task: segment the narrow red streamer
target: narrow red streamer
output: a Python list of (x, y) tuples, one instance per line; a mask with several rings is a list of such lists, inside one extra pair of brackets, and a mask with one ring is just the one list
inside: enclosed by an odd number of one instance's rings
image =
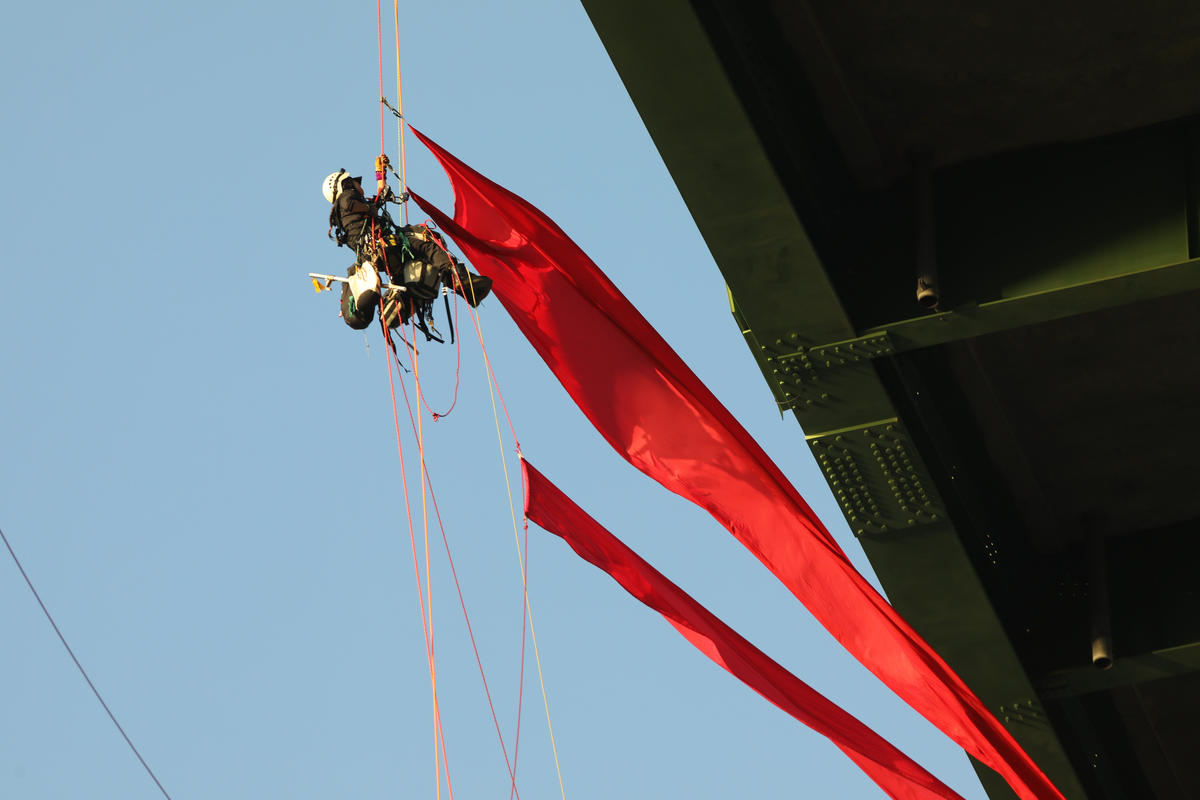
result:
[(585, 415), (618, 453), (662, 485), (706, 509), (777, 576), (843, 646), (906, 702), (975, 757), (997, 771), (1023, 800), (1047, 800), (1063, 796), (960, 678), (856, 570), (809, 507), (771, 459), (594, 263), (542, 211), (476, 172), (414, 129), (447, 171), (456, 195), (455, 217), (450, 218), (414, 192), (411, 196), (458, 244), (478, 271), (494, 279), (493, 291)]
[(935, 797), (962, 800), (960, 796), (868, 727), (799, 679), (746, 640), (632, 551), (573, 502), (525, 460), (526, 518), (566, 541), (579, 556), (605, 572), (634, 597), (663, 616), (699, 650), (772, 703), (812, 729), (828, 738), (863, 770), (890, 797), (899, 800), (930, 800)]

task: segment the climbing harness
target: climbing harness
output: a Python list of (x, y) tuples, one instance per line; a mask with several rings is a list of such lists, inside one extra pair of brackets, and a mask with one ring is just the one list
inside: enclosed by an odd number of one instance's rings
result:
[[(370, 211), (356, 231), (347, 231), (339, 202), (343, 178), (334, 179), (334, 205), (330, 217), (331, 238), (354, 249), (357, 255), (356, 266), (368, 261), (382, 267), (392, 280), (383, 286), (387, 289), (383, 306), (386, 322), (392, 328), (411, 319), (428, 341), (445, 342), (445, 338), (434, 324), (433, 304), (440, 292), (444, 300), (450, 343), (456, 341), (448, 293), (459, 277), (460, 264), (447, 250), (441, 236), (426, 225), (397, 226), (387, 210), (386, 203), (395, 202), (385, 184), (376, 198), (363, 200)], [(348, 282), (340, 277), (309, 273), (317, 292), (329, 287), (331, 281)], [(390, 166), (386, 154), (376, 158), (377, 178), (382, 184), (386, 176), (385, 169)], [(439, 267), (430, 258), (445, 260)]]

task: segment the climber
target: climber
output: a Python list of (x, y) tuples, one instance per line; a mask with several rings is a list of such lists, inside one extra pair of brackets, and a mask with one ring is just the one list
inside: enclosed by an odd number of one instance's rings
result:
[[(397, 199), (381, 177), (376, 197), (367, 198), (362, 190), (361, 177), (352, 177), (343, 169), (326, 177), (322, 188), (326, 200), (331, 203), (330, 235), (340, 245), (349, 246), (356, 254), (355, 263), (347, 270), (348, 280), (342, 284), (341, 313), (346, 324), (355, 329), (363, 329), (370, 325), (384, 288), (383, 317), (390, 327), (396, 327), (415, 315), (418, 328), (434, 339), (427, 327), (434, 300), (442, 286), (452, 289), (474, 307), (490, 293), (492, 280), (472, 273), (449, 253), (440, 234), (424, 225), (397, 226), (386, 211), (386, 202)], [(381, 285), (385, 276), (391, 288)]]

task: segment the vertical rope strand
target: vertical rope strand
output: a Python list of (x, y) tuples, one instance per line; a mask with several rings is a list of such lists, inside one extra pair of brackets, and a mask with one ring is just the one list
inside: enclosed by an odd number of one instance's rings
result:
[[(417, 443), (420, 459), (419, 470), (421, 482), (421, 509), (424, 544), (426, 603), (428, 609), (429, 619), (431, 676), (435, 718), (438, 716), (438, 702), (434, 645), (434, 617), (432, 605), (432, 586), (426, 482), (427, 478), (423, 442), (423, 415), (417, 414)], [(423, 392), (420, 381), (419, 368), (419, 357), (414, 348), (413, 361), (413, 372), (414, 390), (420, 403)], [(440, 730), (435, 728), (435, 760), (437, 760)], [(437, 797), (441, 797), (440, 762), (438, 760), (439, 770)], [(415, 324), (411, 335), (415, 339)]]
[[(565, 800), (565, 788), (552, 725), (547, 693), (528, 593), (525, 558), (516, 522), (510, 480), (504, 450), (496, 401), (498, 397), (513, 437), (517, 453), (521, 455), (520, 445), (488, 355), (477, 310), (470, 308), (470, 314), (482, 351), (497, 434), (510, 508), (524, 593), (524, 616), (528, 621), (548, 729), (561, 796)], [(514, 741), (514, 773), (518, 746), (520, 741)]]
[(397, 109), (400, 116), (397, 124), (401, 171), (400, 176), (401, 184), (400, 191), (402, 202), (402, 217), (405, 225), (408, 225), (408, 207), (406, 165), (405, 136), (406, 121), (403, 115), (403, 95), (401, 78), (400, 47), (398, 17), (398, 0), (394, 0), (395, 61)]
[[(452, 579), (455, 585), (469, 638), (480, 673), (482, 683), (502, 752), (510, 777), (515, 775), (509, 758), (482, 662), (458, 577), (452, 554), (429, 471), (426, 466), (426, 478), (430, 499), (446, 553)], [(401, 385), (410, 421), (410, 426), (415, 438), (418, 429), (413, 405), (402, 381)]]
[[(528, 620), (527, 608), (529, 604), (527, 578), (528, 572), (528, 522), (526, 518), (524, 525), (525, 548), (522, 554), (523, 562), (521, 567), (522, 575), (527, 577), (523, 580), (522, 593), (522, 619), (521, 652), (519, 671), (519, 686), (517, 708), (517, 716), (514, 737), (514, 773), (515, 763), (519, 754), (518, 750), (523, 714), (525, 661), (526, 663)], [(515, 779), (510, 789), (510, 800), (514, 800), (516, 793)], [(523, 469), (522, 473), (523, 497), (527, 495)]]
[[(444, 739), (441, 735), (441, 720), (437, 702), (432, 643), (432, 631), (425, 604), (425, 594), (422, 588), (419, 561), (416, 545), (403, 451), (397, 406), (394, 389), (392, 360), (388, 359), (389, 388), (391, 393), (396, 439), (401, 468), (402, 488), (409, 531), (415, 581), (420, 609), (427, 659), (433, 690), (435, 742), (442, 741), (442, 760), (445, 761)], [(390, 332), (380, 314), (380, 321), (389, 349), (392, 345)], [(436, 766), (438, 792), (440, 797), (440, 761)], [(407, 404), (407, 394), (401, 375), (401, 387), (405, 394)], [(449, 786), (449, 776), (447, 771), (447, 783)], [(438, 757), (435, 749), (435, 763)]]
[[(433, 491), (432, 481), (429, 477), (427, 467), (424, 468), (425, 480), (446, 548), (448, 561), (459, 596), (464, 616), (467, 620), (468, 633), (471, 632), (470, 624), (462, 594), (458, 582), (449, 548), (448, 542), (437, 505), (436, 498)], [(433, 691), (434, 699), (434, 708), (436, 724), (436, 740), (441, 742), (441, 755), (442, 761), (445, 765), (446, 783), (448, 795), (452, 800), (453, 796), (452, 785), (447, 756), (444, 729), (440, 715), (440, 705), (435, 686)], [(418, 438), (418, 429), (414, 418), (412, 406), (402, 376), (400, 376), (402, 393), (405, 400), (410, 423), (414, 437)], [(420, 594), (419, 568), (415, 542), (415, 536), (411, 536), (414, 564), (414, 569), (418, 575), (418, 594)], [(476, 649), (476, 659), (482, 675), (482, 664)], [(389, 348), (392, 347), (390, 333), (386, 333)], [(423, 448), (419, 454), (424, 465), (425, 459)], [(432, 645), (427, 635), (427, 654)], [(399, 363), (397, 355), (397, 373), (399, 376)], [(495, 712), (493, 707), (492, 712), (493, 719), (495, 722)], [(395, 413), (396, 409), (393, 394), (393, 407)], [(505, 751), (505, 760), (508, 764), (507, 754)], [(484, 678), (485, 692), (486, 690), (486, 678)], [(474, 645), (473, 632), (472, 634), (472, 644)], [(501, 738), (501, 745), (503, 751), (503, 742)], [(489, 694), (489, 706), (491, 704)], [(412, 533), (410, 524), (410, 535)]]
[[(381, 5), (382, 0), (377, 0), (377, 31), (378, 51), (379, 73), (379, 96), (381, 99), (384, 95), (383, 64), (382, 28)], [(379, 106), (380, 122), (380, 154), (385, 153), (385, 117), (383, 105), (381, 101)]]

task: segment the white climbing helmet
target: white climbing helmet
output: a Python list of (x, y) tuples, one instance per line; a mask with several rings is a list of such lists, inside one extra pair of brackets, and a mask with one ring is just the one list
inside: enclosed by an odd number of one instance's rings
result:
[(343, 169), (329, 175), (324, 181), (322, 187), (322, 191), (326, 200), (332, 204), (337, 194), (343, 190), (345, 182), (351, 179), (351, 175)]

